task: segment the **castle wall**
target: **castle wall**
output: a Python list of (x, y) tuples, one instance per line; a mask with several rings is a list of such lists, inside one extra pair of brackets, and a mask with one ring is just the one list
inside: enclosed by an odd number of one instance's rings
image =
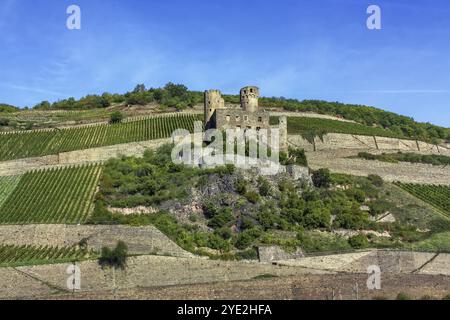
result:
[(251, 113), (245, 111), (241, 109), (217, 109), (215, 114), (216, 128), (219, 129), (226, 129), (239, 127), (243, 129), (252, 129), (256, 130), (257, 128), (266, 129), (270, 128), (270, 115), (268, 112), (262, 111)]

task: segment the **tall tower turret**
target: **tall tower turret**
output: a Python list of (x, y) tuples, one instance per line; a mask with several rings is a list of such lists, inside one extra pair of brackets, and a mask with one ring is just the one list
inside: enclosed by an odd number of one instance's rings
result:
[(207, 90), (204, 94), (204, 114), (205, 118), (204, 122), (205, 124), (205, 128), (207, 129), (211, 128), (211, 121), (213, 116), (216, 109), (220, 109), (225, 107), (225, 103), (220, 91), (218, 90)]
[(241, 89), (240, 94), (241, 105), (244, 110), (248, 112), (254, 112), (258, 111), (259, 88), (255, 86), (248, 86)]

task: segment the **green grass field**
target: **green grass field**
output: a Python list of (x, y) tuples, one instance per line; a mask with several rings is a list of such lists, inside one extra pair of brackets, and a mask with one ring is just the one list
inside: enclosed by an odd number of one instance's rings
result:
[(22, 176), (17, 186), (0, 208), (0, 223), (7, 224), (46, 223), (58, 223), (75, 224), (85, 222), (92, 208), (94, 195), (99, 177), (103, 168), (98, 165), (89, 165), (87, 166), (81, 166), (28, 172)]
[(200, 116), (183, 114), (185, 115), (174, 115), (162, 117), (153, 117), (109, 125), (97, 125), (57, 130), (37, 131), (6, 133), (0, 134), (0, 161), (48, 155), (71, 151), (118, 144), (124, 143), (144, 141), (170, 137), (175, 129), (186, 129), (192, 132), (193, 130), (194, 122), (200, 120)]
[(21, 246), (11, 245), (0, 245), (0, 267), (13, 267), (29, 265), (34, 265), (56, 263), (61, 263), (74, 261), (78, 261), (91, 258), (95, 258), (99, 255), (93, 251), (85, 251), (75, 247), (62, 247), (40, 246), (33, 246), (25, 245)]

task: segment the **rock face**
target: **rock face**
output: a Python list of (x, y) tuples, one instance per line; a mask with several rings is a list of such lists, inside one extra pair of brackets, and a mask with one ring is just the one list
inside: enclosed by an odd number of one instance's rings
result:
[(261, 246), (256, 249), (258, 249), (258, 253), (259, 261), (262, 262), (271, 262), (284, 260), (288, 260), (302, 258), (304, 257), (304, 253), (301, 249), (297, 249), (296, 251), (292, 253), (288, 253), (278, 246)]

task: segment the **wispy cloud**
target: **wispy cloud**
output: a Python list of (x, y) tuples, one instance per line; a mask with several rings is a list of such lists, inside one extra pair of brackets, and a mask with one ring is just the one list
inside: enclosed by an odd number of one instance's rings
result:
[(57, 97), (67, 97), (67, 94), (55, 91), (43, 89), (29, 86), (25, 86), (12, 84), (0, 84), (0, 86), (9, 89), (23, 91), (27, 92), (43, 94), (52, 96)]

